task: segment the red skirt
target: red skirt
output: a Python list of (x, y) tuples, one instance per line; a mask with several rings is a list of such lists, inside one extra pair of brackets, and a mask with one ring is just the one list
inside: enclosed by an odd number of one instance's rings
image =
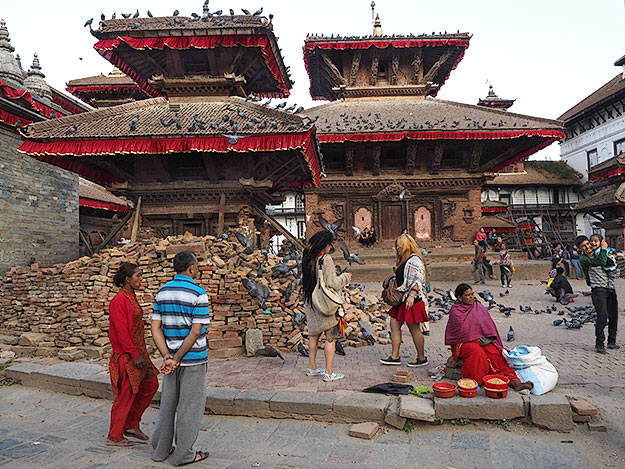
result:
[(472, 341), (452, 346), (452, 355), (455, 360), (462, 360), (462, 367), (461, 372), (463, 378), (470, 378), (475, 380), (482, 386), (484, 376), (491, 374), (500, 374), (506, 376), (512, 381), (520, 381), (514, 370), (508, 366), (500, 350), (495, 345), (491, 343), (483, 347), (479, 344), (479, 340)]
[(424, 303), (420, 300), (413, 305), (411, 309), (407, 309), (405, 303), (393, 307), (387, 312), (391, 317), (402, 323), (406, 322), (412, 324), (428, 322), (429, 318), (425, 309)]

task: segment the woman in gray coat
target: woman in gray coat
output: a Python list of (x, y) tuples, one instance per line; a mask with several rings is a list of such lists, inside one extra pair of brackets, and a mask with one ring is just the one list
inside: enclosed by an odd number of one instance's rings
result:
[[(351, 273), (344, 273), (337, 277), (334, 263), (329, 253), (333, 250), (334, 235), (324, 230), (313, 235), (309, 240), (305, 248), (302, 259), (303, 273), (303, 290), (309, 337), (309, 369), (305, 372), (309, 376), (323, 375), (323, 380), (327, 382), (344, 378), (344, 374), (333, 372), (332, 366), (335, 354), (335, 342), (340, 335), (338, 324), (338, 319), (335, 313), (327, 315), (317, 309), (313, 304), (312, 298), (314, 289), (317, 284), (317, 276), (320, 268), (326, 286), (339, 292), (351, 281)], [(317, 368), (316, 359), (319, 339), (322, 333), (325, 333), (326, 343), (324, 350), (326, 369)]]

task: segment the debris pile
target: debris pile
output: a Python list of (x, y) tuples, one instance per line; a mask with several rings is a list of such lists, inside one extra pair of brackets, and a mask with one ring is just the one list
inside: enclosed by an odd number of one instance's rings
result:
[[(160, 287), (174, 276), (172, 258), (182, 250), (192, 250), (198, 258), (200, 275), (195, 281), (207, 290), (210, 299), (211, 321), (207, 331), (209, 354), (223, 357), (243, 353), (243, 338), (247, 329), (261, 329), (264, 344), (283, 349), (297, 349), (306, 332), (300, 282), (301, 260), (295, 251), (280, 257), (244, 245), (243, 236), (231, 235), (196, 237), (188, 235), (128, 244), (105, 250), (92, 257), (84, 257), (68, 263), (42, 268), (35, 264), (29, 267), (15, 267), (0, 281), (0, 342), (28, 348), (41, 355), (56, 353), (61, 349), (86, 351), (88, 356), (105, 357), (110, 351), (108, 336), (108, 304), (119, 289), (113, 285), (112, 278), (121, 262), (133, 262), (139, 265), (143, 273), (144, 289), (138, 292), (138, 299), (149, 319), (155, 295)], [(365, 293), (362, 285), (350, 285), (346, 290), (345, 316), (348, 324), (343, 344), (357, 346), (377, 342), (388, 343), (386, 306), (376, 296)], [(149, 338), (149, 349), (155, 350)]]

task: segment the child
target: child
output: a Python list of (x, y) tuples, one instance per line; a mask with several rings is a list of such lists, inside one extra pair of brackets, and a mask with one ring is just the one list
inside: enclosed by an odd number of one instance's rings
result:
[[(611, 247), (606, 249), (608, 260), (605, 266), (603, 267), (606, 272), (613, 272), (617, 270), (618, 266), (616, 261), (615, 252)], [(601, 249), (601, 243), (603, 240), (602, 236), (598, 234), (592, 234), (589, 240), (595, 256), (599, 256)]]

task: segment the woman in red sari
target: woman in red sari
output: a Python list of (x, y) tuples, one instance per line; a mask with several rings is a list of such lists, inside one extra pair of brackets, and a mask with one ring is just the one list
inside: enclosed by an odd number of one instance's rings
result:
[(491, 374), (499, 374), (510, 378), (509, 386), (516, 391), (533, 388), (533, 382), (522, 383), (513, 369), (508, 366), (502, 354), (503, 346), (495, 324), (488, 311), (479, 301), (475, 300), (471, 287), (467, 284), (459, 284), (455, 290), (456, 302), (451, 308), (445, 334), (445, 344), (451, 346), (453, 358), (458, 361), (462, 360), (462, 377), (474, 379), (481, 386), (484, 381), (484, 376)]
[(109, 337), (112, 347), (112, 353), (109, 363), (111, 384), (115, 399), (112, 406), (110, 428), (106, 442), (107, 446), (132, 446), (133, 442), (126, 437), (135, 438), (145, 442), (150, 438), (140, 430), (140, 419), (158, 389), (157, 370), (149, 358), (145, 342), (143, 313), (134, 292), (141, 287), (142, 277), (139, 267), (131, 263), (122, 263), (114, 277), (113, 282), (122, 289), (111, 301), (109, 307)]

